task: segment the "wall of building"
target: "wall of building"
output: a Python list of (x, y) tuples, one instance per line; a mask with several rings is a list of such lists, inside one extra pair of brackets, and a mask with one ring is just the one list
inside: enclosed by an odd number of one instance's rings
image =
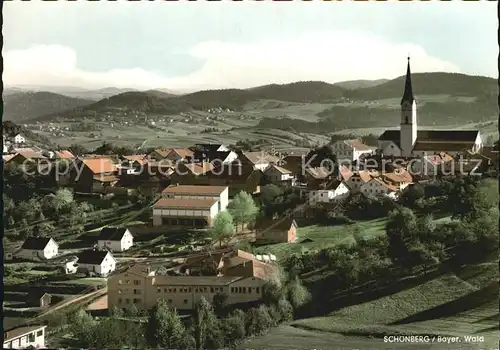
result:
[(31, 333), (31, 340), (29, 334), (24, 335), (18, 338), (7, 341), (3, 343), (3, 348), (7, 348), (18, 349), (26, 348), (30, 346), (37, 348), (45, 348), (45, 332), (43, 328), (39, 330)]

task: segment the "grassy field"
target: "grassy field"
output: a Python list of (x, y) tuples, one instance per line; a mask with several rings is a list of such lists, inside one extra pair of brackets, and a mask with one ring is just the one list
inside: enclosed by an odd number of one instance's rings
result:
[(483, 348), (497, 348), (500, 337), (498, 330), (499, 315), (498, 310), (498, 262), (490, 262), (468, 266), (453, 273), (448, 273), (416, 286), (367, 302), (343, 308), (333, 312), (327, 316), (305, 319), (293, 322), (292, 326), (314, 332), (321, 332), (340, 333), (346, 335), (360, 335), (380, 337), (386, 334), (436, 334), (452, 336), (476, 335), (484, 337), (485, 343), (478, 344)]
[[(359, 231), (365, 238), (375, 237), (385, 233), (385, 228), (386, 218), (367, 221), (361, 221), (351, 225), (326, 226), (312, 225), (313, 226), (298, 227), (297, 232), (297, 243), (293, 244), (283, 243), (263, 246), (256, 248), (256, 252), (261, 253), (270, 253), (274, 254), (279, 258), (294, 253), (299, 253), (304, 251), (313, 250), (340, 244), (354, 244), (355, 242), (353, 235), (355, 229), (359, 229)], [(312, 242), (301, 242), (306, 239)]]

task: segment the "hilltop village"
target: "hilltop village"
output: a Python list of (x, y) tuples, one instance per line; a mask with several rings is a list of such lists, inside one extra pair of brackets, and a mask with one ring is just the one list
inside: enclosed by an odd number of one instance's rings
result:
[[(305, 303), (321, 297), (305, 288), (305, 281), (326, 266), (336, 271), (337, 285), (351, 286), (362, 282), (362, 272), (353, 283), (349, 274), (336, 264), (341, 253), (345, 238), (375, 251), (381, 236), (390, 238), (388, 245), (400, 252), (407, 251), (405, 258), (389, 253), (387, 262), (404, 265), (405, 270), (438, 261), (459, 243), (433, 238), (432, 243), (439, 242), (441, 249), (424, 247), (426, 240), (420, 237), (418, 255), (402, 240), (395, 242), (395, 217), (407, 222), (414, 220), (430, 220), (428, 214), (433, 213), (441, 219), (466, 217), (477, 208), (464, 198), (470, 193), (473, 198), (498, 177), (498, 146), (485, 146), (479, 131), (418, 130), (417, 102), (413, 92), (409, 60), (397, 129), (385, 131), (379, 138), (377, 147), (366, 146), (361, 139), (339, 140), (301, 154), (260, 150), (246, 150), (225, 144), (196, 144), (188, 148), (158, 148), (131, 154), (118, 154), (106, 143), (92, 154), (81, 154), (74, 149), (46, 150), (35, 146), (21, 133), (3, 135), (3, 156), (6, 187), (4, 195), (5, 249), (5, 294), (4, 348), (27, 346), (52, 347), (63, 341), (61, 334), (72, 334), (73, 340), (87, 339), (86, 347), (91, 347), (93, 342), (63, 322), (61, 317), (75, 312), (80, 323), (87, 319), (77, 309), (103, 316), (112, 313), (124, 322), (133, 318), (145, 323), (147, 312), (166, 305), (196, 318), (204, 300), (213, 303), (218, 317), (239, 326), (238, 317), (227, 310), (248, 310), (245, 335), (258, 334), (261, 327), (290, 320)], [(269, 297), (269, 282), (278, 280), (288, 287), (284, 299)], [(486, 252), (483, 238), (492, 239), (490, 232), (459, 247)], [(158, 339), (156, 345), (164, 347), (188, 346), (181, 342), (165, 344)], [(386, 267), (382, 264), (370, 272), (374, 280)], [(234, 339), (217, 340), (229, 343), (242, 340), (244, 335), (233, 333)], [(265, 310), (261, 305), (271, 305), (277, 316)], [(282, 270), (288, 271), (289, 280), (282, 281)]]

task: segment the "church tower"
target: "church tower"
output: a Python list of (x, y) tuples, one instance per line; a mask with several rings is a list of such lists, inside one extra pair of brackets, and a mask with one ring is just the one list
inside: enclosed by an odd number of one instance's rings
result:
[(401, 156), (406, 157), (411, 156), (411, 154), (417, 138), (417, 117), (416, 102), (413, 95), (411, 78), (410, 63), (410, 59), (408, 56), (408, 61), (405, 84), (404, 93), (401, 102), (401, 113), (400, 138)]

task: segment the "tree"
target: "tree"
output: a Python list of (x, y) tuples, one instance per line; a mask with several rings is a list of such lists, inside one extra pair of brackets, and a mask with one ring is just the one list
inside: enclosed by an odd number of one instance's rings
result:
[(228, 303), (228, 295), (225, 293), (216, 293), (213, 298), (213, 308), (216, 315), (220, 317), (225, 316), (226, 314)]
[(261, 190), (260, 196), (263, 206), (264, 216), (268, 217), (272, 217), (278, 210), (278, 206), (283, 202), (283, 193), (284, 193), (283, 189), (273, 184), (269, 184), (262, 187)]
[(250, 309), (246, 315), (246, 331), (248, 335), (259, 335), (269, 329), (273, 324), (273, 320), (266, 305), (260, 305), (259, 307)]
[(401, 208), (390, 212), (386, 227), (386, 232), (389, 244), (389, 255), (394, 262), (400, 262), (404, 263), (406, 258), (408, 257), (408, 252), (411, 245), (415, 243), (416, 239), (417, 223), (417, 218), (411, 209), (407, 208)]
[(211, 236), (214, 241), (219, 242), (221, 248), (223, 243), (230, 241), (234, 234), (235, 228), (233, 222), (233, 218), (228, 211), (221, 211), (215, 216), (213, 224), (211, 231)]
[(228, 210), (231, 214), (236, 225), (241, 225), (242, 229), (243, 229), (245, 225), (251, 223), (255, 218), (258, 212), (258, 209), (251, 195), (244, 191), (240, 191), (234, 198), (228, 206)]
[(157, 305), (151, 310), (148, 322), (146, 328), (145, 337), (149, 346), (156, 348), (189, 348), (188, 343), (192, 340), (187, 333), (185, 328), (179, 316), (175, 310), (170, 308), (163, 299), (159, 299)]
[(84, 309), (80, 309), (73, 315), (72, 320), (70, 324), (70, 331), (75, 339), (77, 339), (80, 345), (87, 348), (91, 347), (94, 343), (95, 337), (95, 328), (96, 322)]
[(419, 199), (424, 198), (425, 194), (425, 191), (422, 185), (421, 185), (417, 183), (415, 184), (407, 187), (402, 193), (399, 199), (400, 203), (406, 206), (410, 207), (414, 207)]
[(58, 213), (62, 211), (63, 210), (67, 210), (72, 205), (74, 201), (74, 197), (72, 192), (68, 189), (64, 188), (56, 191), (54, 201), (55, 208)]
[(223, 343), (222, 335), (219, 323), (211, 304), (202, 296), (201, 299), (196, 303), (193, 316), (194, 330), (194, 336), (196, 345), (196, 349), (217, 349), (221, 347)]
[(245, 327), (245, 313), (241, 310), (235, 310), (227, 317), (222, 320), (222, 329), (225, 336), (225, 341), (227, 346), (231, 346), (244, 338), (246, 334)]
[(281, 317), (280, 320), (282, 322), (287, 322), (293, 320), (294, 314), (294, 310), (292, 305), (289, 301), (284, 298), (281, 298), (278, 303), (277, 305), (277, 309), (279, 312)]
[(307, 289), (302, 283), (298, 276), (297, 276), (287, 284), (288, 300), (289, 298), (290, 303), (293, 307), (293, 309), (297, 309), (302, 306), (310, 300), (311, 296)]

